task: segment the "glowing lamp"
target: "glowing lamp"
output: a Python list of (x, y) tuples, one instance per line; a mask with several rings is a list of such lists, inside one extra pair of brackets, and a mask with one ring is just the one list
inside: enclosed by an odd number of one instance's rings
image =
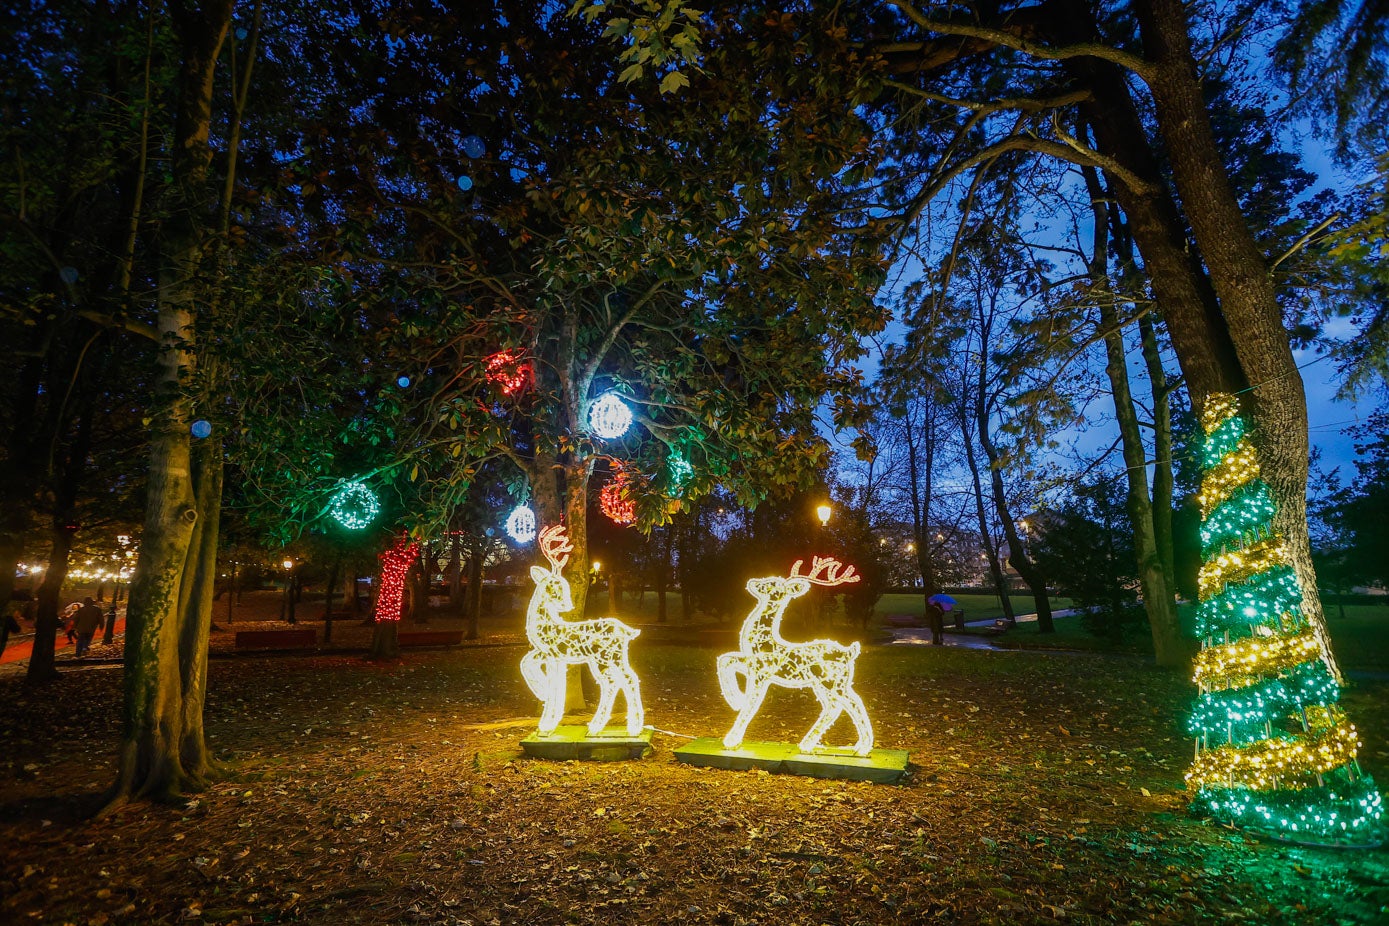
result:
[(458, 177), (456, 182), (459, 189), (462, 191), (466, 192), (472, 189), (473, 185), (473, 180), (468, 175), (463, 175)]
[(505, 529), (508, 535), (518, 543), (527, 544), (536, 538), (536, 520), (533, 510), (527, 505), (523, 504), (517, 506), (509, 515), (505, 524)]
[(347, 530), (360, 530), (365, 528), (376, 518), (380, 511), (379, 500), (373, 491), (359, 482), (354, 481), (342, 487), (331, 499), (329, 505), (329, 515)]
[(633, 416), (631, 409), (616, 393), (606, 392), (590, 405), (588, 417), (589, 428), (595, 435), (603, 439), (613, 439), (621, 437), (632, 426)]
[(409, 376), (402, 375), (397, 378), (396, 383), (399, 388), (404, 389), (408, 388), (412, 382)]
[(481, 158), (485, 152), (485, 145), (482, 139), (476, 135), (468, 135), (462, 141), (462, 148), (465, 155), (470, 158)]
[(825, 734), (841, 714), (848, 713), (858, 734), (853, 750), (858, 757), (870, 755), (875, 739), (865, 706), (853, 687), (853, 676), (860, 645), (856, 640), (847, 647), (832, 640), (792, 642), (781, 637), (780, 626), (788, 603), (806, 594), (812, 585), (833, 586), (860, 581), (852, 566), (840, 573), (841, 564), (830, 558), (815, 557), (809, 575), (799, 574), (802, 561), (795, 562), (788, 577), (775, 576), (749, 580), (746, 587), (758, 602), (740, 628), (740, 650), (717, 657), (718, 676), (723, 697), (739, 715), (723, 741), (727, 749), (737, 749), (771, 686), (811, 689), (820, 703), (821, 713), (798, 747), (803, 753), (815, 752)]
[(282, 563), (283, 568), (287, 571), (291, 570), (294, 564), (292, 559), (285, 559)]
[(822, 527), (827, 526), (832, 514), (832, 507), (828, 504), (822, 504), (816, 507), (816, 513)]
[(562, 615), (573, 610), (569, 585), (562, 574), (572, 549), (563, 526), (553, 525), (540, 532), (538, 545), (551, 567), (533, 566), (530, 573), (537, 586), (528, 605), (526, 631), (531, 648), (521, 660), (521, 670), (526, 683), (543, 705), (537, 732), (544, 737), (554, 732), (563, 715), (568, 665), (585, 664), (601, 687), (597, 709), (587, 728), (590, 736), (600, 735), (610, 720), (617, 694), (623, 694), (626, 705), (626, 734), (634, 737), (643, 730), (644, 714), (638, 678), (629, 661), (628, 645), (641, 632), (613, 618), (576, 621), (566, 620)]
[(204, 419), (200, 419), (193, 422), (190, 428), (192, 436), (198, 439), (204, 439), (210, 436), (213, 430), (211, 423)]

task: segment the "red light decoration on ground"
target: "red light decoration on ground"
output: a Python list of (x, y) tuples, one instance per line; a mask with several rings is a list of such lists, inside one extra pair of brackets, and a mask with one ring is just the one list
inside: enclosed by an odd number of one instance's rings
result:
[(494, 353), (485, 359), (485, 374), (488, 381), (496, 386), (508, 397), (517, 395), (529, 388), (533, 381), (533, 366), (525, 357), (523, 348), (513, 348)]
[(599, 501), (601, 510), (610, 520), (619, 525), (629, 525), (635, 522), (636, 518), (635, 504), (628, 494), (629, 487), (628, 474), (624, 469), (618, 468), (613, 476), (600, 490)]
[(377, 621), (400, 621), (403, 603), (406, 575), (420, 554), (419, 545), (410, 540), (407, 534), (397, 539), (393, 546), (379, 555), (381, 563), (381, 582), (377, 600), (376, 617)]

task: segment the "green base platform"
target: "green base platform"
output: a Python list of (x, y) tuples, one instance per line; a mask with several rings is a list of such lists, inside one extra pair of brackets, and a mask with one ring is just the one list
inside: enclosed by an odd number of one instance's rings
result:
[(693, 765), (737, 770), (762, 769), (768, 772), (888, 784), (899, 783), (905, 775), (910, 754), (905, 750), (875, 749), (866, 757), (855, 756), (850, 749), (825, 749), (813, 754), (802, 754), (794, 744), (782, 743), (744, 742), (737, 750), (724, 749), (721, 738), (705, 737), (674, 750), (677, 761)]
[(624, 761), (642, 759), (651, 749), (652, 730), (647, 729), (635, 736), (628, 736), (625, 728), (606, 728), (599, 736), (589, 736), (585, 725), (560, 725), (550, 735), (544, 736), (534, 733), (524, 739), (521, 744), (524, 754), (532, 758), (555, 760)]

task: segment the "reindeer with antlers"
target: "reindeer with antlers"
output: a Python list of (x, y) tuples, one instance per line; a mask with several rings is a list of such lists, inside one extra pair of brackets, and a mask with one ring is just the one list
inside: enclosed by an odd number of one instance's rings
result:
[(626, 700), (626, 728), (629, 736), (639, 735), (645, 723), (638, 678), (628, 660), (628, 643), (641, 632), (613, 618), (577, 621), (565, 620), (561, 615), (573, 609), (569, 584), (561, 575), (573, 548), (562, 525), (554, 525), (541, 531), (538, 544), (552, 568), (533, 566), (530, 573), (537, 585), (528, 608), (526, 630), (531, 649), (522, 659), (521, 669), (528, 686), (544, 704), (538, 730), (541, 735), (550, 735), (558, 725), (564, 709), (567, 666), (586, 663), (601, 688), (598, 706), (588, 726), (589, 736), (596, 736), (607, 726), (619, 691)]
[[(794, 564), (788, 577), (778, 576), (748, 580), (746, 588), (759, 602), (743, 623), (740, 635), (740, 651), (719, 656), (717, 664), (721, 689), (728, 703), (740, 713), (723, 742), (731, 750), (740, 746), (749, 723), (758, 712), (770, 685), (811, 689), (821, 706), (821, 714), (798, 746), (803, 753), (818, 749), (821, 739), (842, 713), (848, 712), (859, 736), (853, 750), (858, 756), (867, 756), (873, 748), (873, 731), (863, 701), (853, 688), (854, 664), (861, 649), (857, 641), (846, 647), (830, 639), (795, 643), (781, 638), (780, 625), (788, 603), (806, 594), (812, 585), (832, 586), (860, 581), (852, 566), (841, 574), (840, 565), (835, 559), (815, 557), (810, 574), (800, 575), (801, 560)], [(740, 673), (745, 679), (745, 686), (737, 684)]]

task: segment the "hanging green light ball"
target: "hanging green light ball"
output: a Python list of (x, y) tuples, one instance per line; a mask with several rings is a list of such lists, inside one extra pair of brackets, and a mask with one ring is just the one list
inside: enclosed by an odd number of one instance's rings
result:
[(344, 528), (350, 530), (360, 530), (365, 528), (376, 518), (380, 511), (380, 504), (375, 492), (358, 482), (352, 482), (340, 489), (332, 498), (329, 505), (329, 514)]

